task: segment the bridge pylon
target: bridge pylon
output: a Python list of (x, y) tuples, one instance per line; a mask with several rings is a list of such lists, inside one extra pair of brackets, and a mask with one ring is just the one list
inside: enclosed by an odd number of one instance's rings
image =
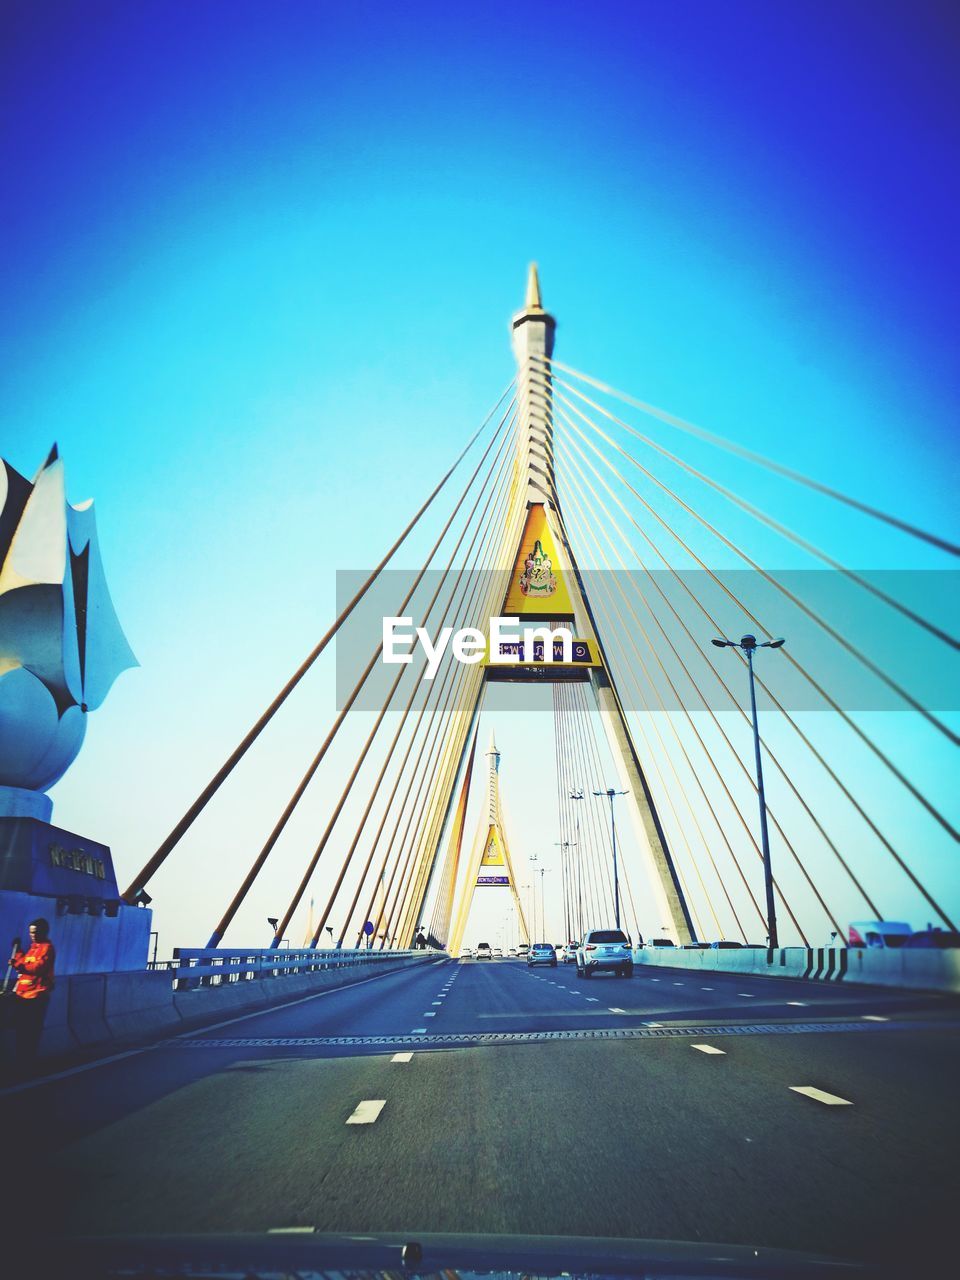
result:
[[(560, 626), (574, 631), (572, 661), (543, 661), (544, 653), (520, 654), (514, 666), (488, 662), (476, 689), (474, 710), (450, 744), (456, 765), (441, 785), (440, 807), (450, 812), (456, 780), (463, 776), (469, 739), (467, 724), (475, 724), (489, 680), (546, 683), (581, 681), (589, 684), (615, 767), (619, 788), (626, 792), (627, 814), (642, 856), (659, 929), (667, 921), (678, 945), (694, 939), (694, 928), (676, 867), (632, 735), (581, 572), (565, 526), (555, 480), (553, 440), (553, 406), (551, 364), (557, 322), (543, 307), (537, 267), (530, 265), (524, 308), (512, 320), (512, 345), (517, 362), (519, 426), (512, 498), (504, 522), (502, 549), (493, 569), (508, 568), (499, 607), (500, 616), (519, 618), (521, 627), (532, 625), (543, 629), (543, 646), (554, 644), (548, 634)], [(468, 878), (450, 945), (459, 948), (477, 872)], [(417, 904), (422, 908), (437, 860), (441, 835), (424, 855), (429, 869)]]
[(447, 949), (455, 954), (460, 950), (476, 888), (509, 888), (518, 917), (521, 939), (530, 942), (528, 928), (517, 887), (499, 790), (499, 765), (501, 757), (492, 730), (488, 752), (488, 794), (486, 811), (481, 814), (477, 827), (460, 902)]

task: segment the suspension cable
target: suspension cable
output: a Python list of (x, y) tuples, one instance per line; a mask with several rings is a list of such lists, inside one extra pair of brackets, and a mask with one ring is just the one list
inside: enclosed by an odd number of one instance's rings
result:
[[(794, 783), (791, 777), (762, 735), (761, 740), (769, 757), (867, 905), (876, 918), (882, 918), (878, 908)], [(722, 676), (707, 660), (706, 653), (655, 579), (651, 577), (653, 584), (681, 627), (746, 723), (752, 726), (752, 721)], [(681, 665), (687, 669), (642, 589), (637, 584), (635, 588), (650, 615)], [(601, 501), (596, 491), (571, 458), (570, 463), (595, 500)], [(627, 569), (622, 556), (605, 530), (601, 530), (611, 550), (616, 556), (622, 568)], [(623, 532), (608, 514), (611, 526), (622, 539)], [(634, 555), (643, 571), (647, 572), (647, 567), (634, 549)], [(694, 686), (704, 699), (695, 681)], [(578, 455), (583, 456), (577, 448)]]
[[(567, 405), (602, 439), (636, 467), (644, 476), (655, 484), (684, 510), (815, 623), (863, 666), (955, 745), (960, 745), (960, 734), (955, 732), (866, 655), (773, 575), (763, 568), (736, 544), (699, 513), (669, 486), (642, 464), (557, 390), (556, 397)], [(787, 652), (786, 656), (801, 671), (800, 663)], [(580, 434), (572, 420), (566, 417), (567, 425)]]
[(756, 452), (620, 391), (557, 360), (550, 360), (550, 364), (602, 391), (615, 397), (651, 416), (728, 452), (734, 454), (823, 494), (953, 555), (960, 556), (960, 547), (938, 536), (925, 531), (901, 519), (863, 502)]
[[(657, 659), (663, 673), (688, 721), (692, 730), (705, 754), (710, 761), (736, 814), (753, 845), (758, 857), (762, 857), (756, 838), (742, 814), (727, 785), (720, 770), (703, 740), (693, 721), (689, 711), (683, 703), (676, 688), (662, 663), (659, 659), (656, 649), (639, 620), (634, 613), (637, 623), (650, 650)], [(792, 922), (806, 945), (808, 944), (806, 936), (775, 878), (774, 886), (779, 894), (782, 902), (789, 915)], [(749, 776), (739, 756), (722, 727), (713, 717), (719, 731), (736, 761), (746, 773), (749, 781)], [(772, 812), (768, 809), (771, 817), (774, 821), (781, 836), (790, 850), (798, 865), (804, 870), (802, 864), (797, 856), (795, 851), (776, 820)], [(600, 584), (603, 588), (605, 595), (609, 597), (610, 602), (607, 607), (615, 609), (623, 629), (623, 620), (608, 589), (601, 579)], [(816, 887), (811, 883), (811, 887), (821, 903), (828, 918), (832, 920), (832, 916), (820, 897)], [(581, 530), (585, 531), (587, 524), (586, 516), (581, 515), (579, 519)], [(632, 648), (639, 654), (635, 641), (631, 640)], [(687, 672), (695, 688), (699, 689)], [(703, 701), (709, 713), (711, 708)]]
[[(293, 897), (276, 932), (273, 945), (277, 946), (306, 889), (363, 764), (405, 670), (402, 666), (379, 713), (378, 718), (365, 743), (329, 820), (322, 837), (309, 861), (300, 884)], [(436, 552), (449, 530), (472, 485), (504, 426), (511, 410), (508, 408), (462, 495), (425, 560), (400, 608), (404, 608), (422, 580)], [(369, 671), (382, 654), (383, 644), (381, 640), (364, 674), (339, 715), (337, 726), (343, 721)]]
[[(915, 887), (942, 920), (952, 929), (957, 928), (942, 907), (931, 895), (887, 837), (791, 714), (783, 705), (775, 693), (758, 674), (756, 678), (757, 683), (841, 792)], [(720, 624), (703, 602), (690, 588), (683, 575), (675, 569), (657, 545), (643, 529), (605, 479), (572, 440), (564, 442), (566, 447), (573, 448), (598, 482), (662, 562), (666, 570), (678, 584), (716, 632), (722, 631)], [(672, 608), (671, 602), (659, 585), (656, 573), (647, 571), (646, 565), (633, 545), (626, 539), (637, 561), (668, 606)], [(627, 488), (637, 496), (635, 491), (627, 484)], [(614, 472), (622, 482), (623, 477)]]
[(278, 710), (323, 652), (330, 641), (366, 594), (370, 587), (428, 509), (456, 469), (490, 422), (516, 382), (513, 377), (478, 429), (361, 587), (340, 613), (331, 626), (294, 674), (283, 687), (141, 870), (122, 895), (125, 901), (133, 903), (155, 873)]
[[(960, 834), (947, 819), (920, 791), (823, 687), (789, 652), (784, 654), (827, 704), (945, 830), (956, 840), (960, 841)], [(601, 460), (604, 464), (657, 521), (683, 548), (698, 565), (748, 618), (766, 634), (773, 634), (705, 563), (679, 534), (655, 510), (592, 442), (574, 425), (575, 432)]]

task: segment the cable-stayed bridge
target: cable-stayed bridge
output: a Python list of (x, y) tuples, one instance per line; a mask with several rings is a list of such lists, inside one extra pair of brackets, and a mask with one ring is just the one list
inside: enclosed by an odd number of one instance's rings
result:
[[(279, 718), (335, 645), (337, 700), (276, 811), (260, 812), (248, 845), (216, 866), (224, 898), (204, 932), (148, 971), (66, 973), (51, 1001), (38, 1075), (9, 1080), (1, 1099), (10, 1123), (52, 1156), (60, 1185), (81, 1189), (54, 1202), (66, 1234), (224, 1230), (487, 1231), (712, 1240), (881, 1257), (902, 1246), (902, 1222), (927, 1243), (945, 1238), (953, 1157), (941, 1138), (956, 1066), (958, 953), (948, 945), (960, 911), (957, 866), (955, 541), (777, 460), (773, 433), (739, 444), (622, 391), (555, 356), (555, 326), (531, 268), (525, 303), (511, 325), (517, 373), (372, 570), (341, 575), (338, 615), (121, 894), (120, 919), (197, 874), (193, 833), (243, 786), (253, 792)], [(580, 942), (619, 927), (632, 977), (589, 976), (589, 956), (529, 968), (505, 943)], [(510, 919), (500, 960), (458, 959), (481, 899)], [(908, 921), (927, 946), (846, 947), (851, 921), (874, 931)], [(537, 752), (504, 746), (497, 724), (536, 716)], [(294, 842), (298, 869), (277, 908), (274, 862)], [(323, 787), (322, 818), (302, 848), (302, 807)], [(253, 939), (241, 927), (251, 911), (269, 923), (272, 936)]]
[[(274, 929), (278, 946), (320, 876), (328, 889), (313, 921), (313, 946), (331, 925), (339, 945), (357, 945), (371, 920), (377, 946), (407, 948), (422, 926), (439, 946), (448, 942), (455, 905), (468, 890), (456, 798), (475, 756), (477, 726), (492, 679), (521, 683), (549, 686), (556, 790), (551, 816), (561, 850), (562, 916), (550, 924), (570, 938), (585, 921), (613, 922), (611, 839), (601, 810), (570, 797), (606, 782), (611, 765), (624, 796), (620, 831), (628, 840), (621, 868), (624, 917), (633, 938), (666, 931), (676, 943), (723, 938), (764, 943), (769, 935), (745, 653), (714, 650), (717, 636), (787, 637), (782, 650), (756, 655), (778, 942), (818, 946), (857, 919), (914, 919), (953, 930), (957, 916), (955, 789), (943, 785), (940, 764), (956, 746), (956, 607), (949, 595), (955, 543), (623, 393), (553, 357), (555, 321), (542, 307), (536, 271), (531, 269), (526, 305), (512, 323), (518, 371), (483, 423), (371, 573), (364, 575), (325, 634), (125, 891), (129, 902), (143, 892), (248, 753), (268, 749), (271, 720), (336, 637), (369, 650), (338, 669), (338, 710), (217, 920), (211, 922), (210, 947), (230, 936), (228, 931), (355, 708), (377, 713), (369, 733), (331, 786), (336, 799)], [(385, 668), (378, 631), (350, 632), (351, 619), (374, 602), (372, 616), (407, 616), (434, 636), (445, 627), (488, 629), (493, 615), (571, 628), (584, 647), (577, 662), (465, 665), (447, 648), (430, 683), (421, 680), (428, 658), (418, 647), (407, 665)], [(849, 567), (829, 544), (834, 509), (867, 527), (855, 544), (910, 570)], [(796, 492), (774, 514), (748, 495), (756, 476)], [(417, 573), (390, 568), (418, 531), (427, 547)], [(547, 568), (541, 585), (524, 586), (525, 562), (536, 552)], [(689, 442), (722, 464), (713, 474), (681, 451)], [(811, 499), (815, 534), (796, 532), (779, 511), (796, 511), (809, 529)], [(587, 906), (570, 911), (575, 880)], [(347, 802), (366, 798), (358, 818)]]

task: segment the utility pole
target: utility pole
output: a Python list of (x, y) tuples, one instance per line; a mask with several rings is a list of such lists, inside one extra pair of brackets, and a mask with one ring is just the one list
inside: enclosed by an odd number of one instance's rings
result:
[(785, 643), (784, 638), (776, 638), (759, 644), (755, 636), (747, 634), (738, 642), (719, 637), (712, 640), (713, 645), (719, 648), (732, 647), (740, 650), (745, 655), (748, 667), (751, 709), (755, 754), (764, 874), (768, 938), (768, 947), (774, 949), (778, 947), (778, 935), (775, 908), (775, 902), (762, 767), (761, 751), (755, 691), (754, 654), (758, 648), (780, 649)]
[(594, 791), (594, 795), (598, 797), (606, 796), (609, 801), (610, 811), (613, 860), (614, 898), (615, 914), (615, 928), (620, 929), (620, 907), (615, 818), (613, 802), (615, 797), (628, 794), (626, 791), (617, 791), (611, 787), (603, 791)]
[[(581, 942), (583, 935), (582, 869), (582, 858), (580, 844), (580, 829), (579, 808), (577, 808), (575, 830), (576, 838), (575, 845), (577, 849), (577, 941)], [(570, 801), (581, 802), (585, 799), (581, 788), (570, 793)]]

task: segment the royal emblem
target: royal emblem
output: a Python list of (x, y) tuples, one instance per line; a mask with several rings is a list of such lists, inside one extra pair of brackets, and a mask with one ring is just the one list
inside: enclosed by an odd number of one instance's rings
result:
[(557, 580), (552, 570), (551, 559), (544, 553), (541, 541), (537, 538), (533, 549), (524, 562), (524, 569), (518, 580), (520, 590), (524, 596), (545, 597), (554, 594), (557, 589)]

